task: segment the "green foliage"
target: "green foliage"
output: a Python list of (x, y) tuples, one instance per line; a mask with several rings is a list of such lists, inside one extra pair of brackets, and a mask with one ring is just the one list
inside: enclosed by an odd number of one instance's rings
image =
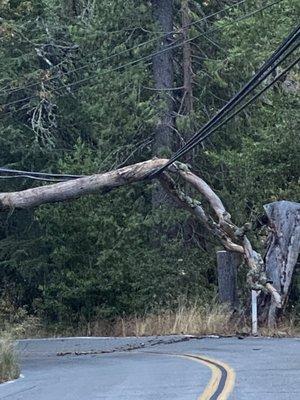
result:
[[(155, 42), (139, 45), (157, 35), (149, 5), (141, 0), (91, 1), (83, 0), (75, 2), (65, 0), (23, 1), (1, 1), (0, 84), (0, 101), (4, 104), (27, 98), (19, 103), (1, 108), (0, 133), (0, 164), (30, 170), (89, 174), (148, 159), (151, 155), (154, 128), (164, 104), (154, 90), (151, 66), (148, 60), (122, 68), (118, 68), (151, 53), (157, 47)], [(160, 310), (164, 307), (175, 307), (180, 294), (191, 300), (204, 296), (207, 300), (214, 296), (216, 282), (214, 269), (216, 244), (185, 212), (167, 208), (152, 210), (152, 185), (138, 184), (117, 190), (105, 196), (96, 195), (69, 203), (44, 206), (35, 211), (17, 212), (1, 216), (0, 233), (0, 290), (18, 307), (26, 306), (29, 313), (38, 315), (50, 321), (69, 324), (84, 320)], [(237, 223), (253, 220), (260, 214), (264, 203), (281, 199), (299, 200), (299, 163), (300, 145), (296, 122), (299, 109), (295, 93), (289, 92), (280, 84), (219, 132), (193, 153), (193, 167), (217, 190)], [(194, 95), (196, 99), (193, 112), (187, 116), (177, 115), (175, 123), (177, 131), (174, 141), (199, 127), (224, 104), (272, 52), (294, 26), (298, 9), (298, 1), (284, 0), (280, 4), (237, 23), (232, 20), (258, 7), (261, 2), (252, 1), (204, 24), (191, 27), (191, 36), (199, 35), (199, 30), (217, 28), (207, 41), (202, 35), (193, 44)], [(17, 190), (35, 185), (28, 181), (2, 180), (1, 191)], [(175, 87), (182, 86), (182, 56), (179, 49), (174, 52), (175, 66)], [(213, 1), (201, 6), (207, 15), (221, 7)], [(175, 108), (180, 109), (182, 91), (174, 91)], [(191, 13), (194, 19), (202, 18), (198, 7)], [(36, 85), (8, 93), (12, 88), (32, 84)], [(176, 7), (176, 21), (180, 22), (180, 14)], [(167, 156), (165, 149), (161, 149), (162, 156)], [(299, 82), (299, 75), (295, 74), (294, 79)]]

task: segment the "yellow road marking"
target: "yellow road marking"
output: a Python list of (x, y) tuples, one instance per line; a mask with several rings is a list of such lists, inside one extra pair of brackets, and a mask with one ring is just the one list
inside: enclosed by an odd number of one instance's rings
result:
[[(227, 400), (229, 396), (233, 390), (236, 376), (234, 370), (227, 364), (218, 360), (213, 359), (205, 356), (193, 354), (184, 354), (152, 352), (144, 352), (144, 354), (150, 353), (151, 354), (173, 356), (177, 357), (184, 358), (200, 363), (210, 368), (211, 372), (212, 372), (210, 380), (205, 389), (203, 393), (199, 396), (197, 400)], [(224, 375), (223, 377), (223, 381), (221, 384), (222, 376), (222, 367), (226, 372), (226, 378), (224, 383)], [(218, 395), (215, 393), (218, 389)], [(223, 387), (221, 390), (220, 383)]]
[(229, 365), (223, 362), (221, 362), (217, 360), (215, 362), (222, 366), (227, 372), (227, 377), (223, 391), (221, 395), (221, 396), (218, 397), (218, 400), (226, 400), (229, 396), (233, 390), (235, 383), (236, 375), (232, 367)]
[(211, 369), (212, 373), (210, 380), (206, 387), (204, 391), (198, 398), (198, 400), (210, 400), (216, 391), (220, 383), (222, 374), (220, 369), (217, 367), (219, 366), (223, 367), (227, 373), (226, 380), (222, 392), (218, 395), (217, 400), (227, 400), (234, 387), (235, 381), (235, 373), (233, 369), (227, 364), (223, 362), (199, 355), (188, 354), (181, 357), (187, 358), (194, 361), (199, 362)]

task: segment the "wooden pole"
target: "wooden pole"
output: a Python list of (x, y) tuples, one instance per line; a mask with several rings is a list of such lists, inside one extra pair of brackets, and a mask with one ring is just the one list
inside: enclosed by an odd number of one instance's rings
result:
[(217, 251), (217, 264), (218, 278), (219, 298), (220, 302), (229, 304), (231, 309), (235, 309), (238, 304), (237, 289), (237, 269), (241, 262), (241, 258), (240, 254), (223, 250), (225, 251)]

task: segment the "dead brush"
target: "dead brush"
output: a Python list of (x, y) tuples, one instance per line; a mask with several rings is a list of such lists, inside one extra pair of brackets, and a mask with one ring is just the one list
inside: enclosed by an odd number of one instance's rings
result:
[(262, 326), (260, 329), (260, 333), (262, 336), (273, 337), (299, 337), (300, 335), (300, 326), (299, 321), (296, 317), (296, 316), (291, 314), (281, 318), (275, 327), (271, 328), (267, 326)]
[[(217, 303), (209, 304), (200, 304), (197, 302), (191, 305), (185, 304), (179, 304), (178, 308), (173, 311), (169, 310), (156, 313), (149, 314), (142, 317), (123, 317), (115, 327), (116, 332), (124, 336), (129, 336), (133, 335), (138, 336), (167, 335), (176, 334), (188, 334), (207, 335), (211, 334), (224, 335), (228, 335), (235, 334), (237, 329), (236, 323), (232, 320), (232, 313), (226, 305), (221, 305)], [(119, 329), (117, 325), (120, 325)]]

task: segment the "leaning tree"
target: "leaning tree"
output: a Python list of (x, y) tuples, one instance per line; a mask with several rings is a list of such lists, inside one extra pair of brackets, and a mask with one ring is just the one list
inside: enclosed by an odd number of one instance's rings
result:
[[(243, 226), (236, 226), (221, 200), (209, 185), (201, 178), (192, 172), (186, 164), (159, 158), (150, 160), (105, 173), (99, 173), (54, 184), (45, 185), (21, 191), (0, 194), (0, 212), (32, 208), (43, 204), (66, 201), (93, 194), (104, 194), (120, 186), (142, 181), (149, 182), (154, 179), (158, 179), (162, 187), (153, 193), (153, 207), (160, 205), (163, 189), (174, 199), (170, 204), (179, 206), (191, 213), (207, 230), (219, 240), (226, 250), (242, 255), (248, 267), (247, 281), (252, 288), (263, 292), (270, 303), (269, 322), (274, 321), (276, 309), (286, 304), (289, 292), (293, 270), (298, 256), (300, 243), (300, 209), (297, 203), (283, 203), (266, 205), (266, 212), (270, 235), (268, 250), (264, 259), (253, 247), (246, 234), (251, 228), (251, 224), (245, 222)], [(168, 43), (172, 38), (167, 33), (158, 45), (157, 51), (152, 56), (155, 90), (159, 91), (159, 100), (165, 100), (165, 104), (160, 113), (154, 137), (153, 153), (157, 155), (167, 154), (163, 150), (171, 148), (171, 134), (173, 127), (173, 103), (169, 92), (173, 86), (174, 72), (171, 50), (175, 48)], [(279, 65), (297, 47), (292, 47), (299, 36), (299, 30), (292, 32), (241, 91), (218, 113), (219, 117), (225, 117), (224, 110), (231, 111), (238, 98), (245, 97), (253, 89), (274, 73)], [(190, 113), (193, 107), (190, 39), (188, 34), (189, 18), (188, 1), (182, 0), (182, 25), (184, 66), (183, 71), (183, 96), (182, 107), (183, 115)], [(154, 18), (162, 32), (173, 32), (173, 1), (165, 1), (151, 0)], [(206, 124), (196, 136), (203, 135), (201, 140), (228, 121), (241, 111), (278, 80), (285, 77), (287, 69), (282, 72), (269, 84), (236, 111), (231, 113), (219, 126), (215, 117)], [(73, 18), (78, 12), (79, 6), (76, 1), (67, 1), (67, 12)], [(170, 166), (161, 174), (153, 174), (166, 164)], [(205, 199), (209, 207), (202, 206), (201, 198)], [(288, 68), (295, 66), (296, 60)], [(191, 138), (192, 143), (196, 143), (195, 138)]]
[[(286, 303), (291, 281), (291, 277), (299, 250), (300, 222), (300, 206), (296, 204), (293, 209), (284, 204), (283, 208), (279, 206), (266, 205), (266, 211), (269, 217), (272, 235), (266, 259), (254, 250), (246, 234), (251, 228), (251, 224), (246, 222), (243, 226), (236, 226), (232, 220), (230, 213), (226, 210), (222, 201), (209, 185), (200, 177), (193, 173), (187, 165), (176, 161), (165, 171), (155, 177), (155, 171), (166, 164), (169, 160), (155, 158), (150, 160), (107, 172), (40, 186), (15, 192), (0, 193), (0, 210), (3, 212), (33, 208), (43, 204), (68, 201), (92, 194), (104, 194), (123, 185), (129, 185), (139, 181), (149, 182), (154, 179), (158, 179), (163, 188), (173, 199), (172, 203), (188, 211), (212, 234), (216, 237), (226, 250), (238, 253), (242, 255), (248, 268), (247, 281), (251, 288), (271, 295), (272, 315), (274, 315), (274, 309), (279, 308)], [(285, 278), (283, 288), (280, 282), (283, 271)], [(210, 207), (204, 207), (201, 202), (201, 198), (207, 202)], [(283, 219), (277, 216), (284, 211)], [(283, 221), (289, 216), (287, 223)], [(189, 194), (194, 192), (194, 198)], [(284, 244), (284, 251), (280, 243)], [(293, 227), (289, 222), (293, 221)]]

